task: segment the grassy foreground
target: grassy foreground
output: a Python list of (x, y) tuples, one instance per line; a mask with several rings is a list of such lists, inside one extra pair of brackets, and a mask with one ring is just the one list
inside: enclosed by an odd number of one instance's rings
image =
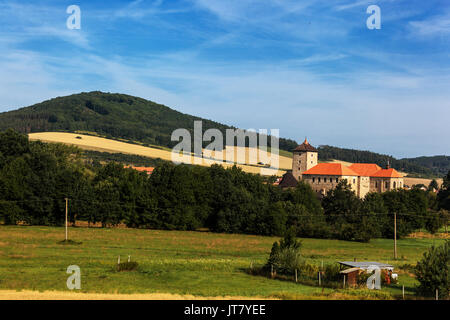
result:
[[(56, 227), (0, 226), (0, 290), (69, 291), (66, 286), (67, 275), (66, 270), (69, 265), (78, 265), (81, 269), (81, 293), (164, 293), (210, 297), (223, 296), (259, 297), (293, 299), (328, 299), (397, 298), (401, 296), (401, 286), (405, 286), (406, 296), (412, 297), (416, 280), (407, 272), (399, 270), (399, 284), (376, 292), (355, 289), (339, 290), (327, 289), (249, 275), (242, 270), (252, 265), (261, 265), (266, 261), (273, 242), (279, 238), (243, 235), (216, 234), (204, 232), (161, 231), (151, 230), (83, 228), (69, 228), (69, 238), (82, 243), (65, 245), (59, 243), (64, 237), (64, 228)], [(303, 253), (310, 263), (330, 263), (342, 260), (367, 260), (392, 263), (395, 267), (405, 264), (414, 264), (431, 245), (443, 243), (441, 239), (403, 239), (398, 241), (399, 260), (393, 262), (393, 240), (376, 239), (366, 243), (316, 239), (303, 239)], [(114, 269), (119, 254), (124, 262), (131, 254), (131, 260), (139, 263), (138, 271), (118, 272)]]

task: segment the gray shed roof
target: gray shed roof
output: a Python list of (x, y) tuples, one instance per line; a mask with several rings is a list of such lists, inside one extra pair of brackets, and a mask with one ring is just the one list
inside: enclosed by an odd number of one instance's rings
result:
[(355, 268), (367, 269), (369, 266), (373, 265), (377, 266), (381, 269), (392, 269), (394, 268), (393, 265), (383, 263), (368, 261), (339, 261), (340, 264), (350, 267)]

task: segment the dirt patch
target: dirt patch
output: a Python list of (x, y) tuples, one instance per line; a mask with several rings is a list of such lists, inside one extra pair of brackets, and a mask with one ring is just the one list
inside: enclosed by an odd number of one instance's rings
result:
[(407, 238), (427, 239), (450, 239), (450, 234), (448, 233), (440, 233), (432, 234), (425, 232), (415, 232), (408, 235)]
[(190, 295), (184, 295), (165, 293), (130, 294), (114, 294), (92, 293), (67, 292), (59, 291), (46, 291), (42, 292), (34, 291), (24, 291), (4, 290), (0, 290), (0, 300), (254, 300), (268, 300), (267, 298), (261, 297), (226, 296), (210, 297), (205, 297)]

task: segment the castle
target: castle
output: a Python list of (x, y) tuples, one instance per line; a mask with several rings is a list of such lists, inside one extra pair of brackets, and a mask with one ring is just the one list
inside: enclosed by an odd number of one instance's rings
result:
[(368, 192), (383, 192), (404, 187), (403, 176), (394, 169), (388, 166), (384, 170), (376, 164), (368, 163), (355, 163), (348, 166), (341, 163), (318, 163), (318, 150), (314, 148), (305, 138), (304, 142), (293, 150), (293, 154), (292, 171), (285, 174), (280, 183), (280, 187), (295, 187), (300, 179), (311, 185), (312, 189), (317, 192), (320, 196), (324, 196), (330, 190), (334, 188), (340, 181), (345, 179), (357, 196), (363, 198)]

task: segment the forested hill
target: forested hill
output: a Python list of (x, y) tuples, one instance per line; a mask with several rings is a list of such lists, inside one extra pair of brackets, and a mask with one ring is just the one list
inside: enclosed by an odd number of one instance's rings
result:
[(376, 163), (381, 167), (385, 167), (389, 160), (390, 166), (400, 171), (431, 177), (434, 176), (440, 177), (446, 174), (450, 169), (450, 156), (437, 156), (427, 157), (409, 158), (397, 159), (391, 156), (372, 152), (341, 148), (324, 145), (319, 147), (319, 159), (324, 161), (334, 159), (356, 163)]
[[(178, 142), (171, 142), (171, 135), (174, 130), (180, 128), (188, 129), (193, 137), (194, 120), (203, 120), (203, 131), (214, 127), (222, 131), (225, 138), (225, 129), (236, 129), (230, 126), (182, 113), (160, 104), (130, 95), (106, 93), (96, 91), (56, 98), (21, 109), (0, 114), (0, 130), (12, 128), (24, 133), (52, 131), (66, 131), (70, 132), (81, 131), (95, 132), (110, 138), (118, 138), (150, 144), (171, 147)], [(280, 149), (290, 151), (298, 145), (295, 141), (280, 138)]]
[[(52, 131), (60, 131), (73, 132), (78, 131), (96, 133), (107, 138), (122, 139), (146, 144), (173, 147), (177, 142), (171, 142), (171, 135), (174, 130), (180, 128), (188, 129), (193, 137), (194, 120), (202, 120), (204, 131), (210, 128), (217, 128), (225, 135), (225, 129), (235, 129), (234, 127), (182, 113), (160, 104), (140, 98), (123, 94), (106, 93), (95, 91), (56, 98), (31, 106), (8, 112), (0, 113), (0, 131), (11, 128), (24, 133)], [(365, 162), (376, 163), (384, 168), (388, 160), (395, 169), (428, 177), (435, 176), (441, 177), (450, 170), (450, 156), (423, 157), (408, 159), (396, 159), (390, 156), (379, 154), (373, 152), (339, 148), (325, 145), (319, 147), (319, 159), (324, 160), (336, 159), (351, 162)], [(281, 150), (292, 151), (298, 144), (293, 140), (280, 138), (279, 145)], [(210, 143), (205, 141), (204, 146)]]
[(400, 159), (400, 161), (406, 161), (414, 165), (418, 165), (432, 169), (437, 175), (442, 176), (446, 175), (450, 170), (450, 156), (439, 155), (437, 156), (431, 156), (427, 157), (425, 156), (414, 158), (410, 158)]

